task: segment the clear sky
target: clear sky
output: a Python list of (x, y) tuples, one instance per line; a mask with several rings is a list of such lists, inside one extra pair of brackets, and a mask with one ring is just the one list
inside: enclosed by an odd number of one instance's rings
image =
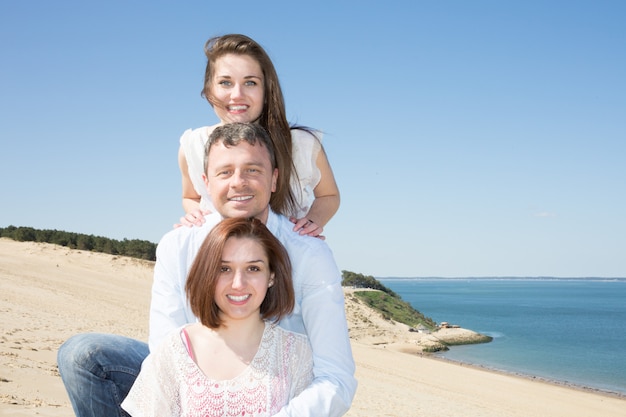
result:
[(185, 129), (217, 123), (210, 106), (200, 97), (205, 61), (203, 46), (208, 37), (228, 33), (246, 33), (266, 48), (279, 72), (290, 121), (325, 130), (324, 142), (342, 194), (341, 208), (325, 230), (340, 269), (382, 277), (556, 276), (563, 277), (626, 277), (626, 1), (611, 1), (466, 1), (280, 1), (37, 1), (0, 1), (0, 199), (0, 227), (15, 225), (157, 242), (182, 215), (180, 177), (177, 161), (178, 139)]

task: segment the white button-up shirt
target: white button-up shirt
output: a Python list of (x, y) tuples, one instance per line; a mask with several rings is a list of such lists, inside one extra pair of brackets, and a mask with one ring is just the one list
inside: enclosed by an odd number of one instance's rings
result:
[[(308, 388), (290, 402), (277, 416), (340, 416), (348, 411), (356, 391), (357, 383), (354, 377), (355, 367), (349, 340), (340, 273), (328, 246), (323, 240), (301, 235), (293, 231), (293, 225), (286, 217), (270, 211), (266, 225), (288, 251), (292, 265), (295, 296), (295, 307), (291, 315), (281, 320), (280, 327), (307, 335), (312, 346), (314, 367), (314, 381)], [(152, 350), (169, 332), (185, 324), (199, 321), (192, 312), (186, 297), (185, 284), (190, 269), (199, 249), (208, 233), (222, 218), (217, 212), (206, 217), (206, 223), (201, 227), (179, 227), (167, 233), (159, 242), (152, 290), (149, 343)]]

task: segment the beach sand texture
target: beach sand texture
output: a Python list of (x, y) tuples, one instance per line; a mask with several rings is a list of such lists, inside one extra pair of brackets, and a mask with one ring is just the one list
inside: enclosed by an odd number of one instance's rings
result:
[[(72, 334), (87, 332), (106, 332), (147, 340), (148, 314), (153, 263), (134, 259), (67, 249), (56, 245), (17, 241), (1, 238), (0, 244), (0, 321), (2, 328), (0, 343), (0, 416), (74, 416), (56, 367), (56, 350)], [(409, 332), (405, 326), (387, 322), (361, 304), (355, 303), (347, 290), (346, 305), (359, 386), (353, 405), (347, 416), (439, 416), (488, 417), (519, 416), (527, 417), (548, 416), (553, 417), (626, 416), (626, 399), (542, 382), (433, 359), (419, 354), (419, 347), (426, 335)]]

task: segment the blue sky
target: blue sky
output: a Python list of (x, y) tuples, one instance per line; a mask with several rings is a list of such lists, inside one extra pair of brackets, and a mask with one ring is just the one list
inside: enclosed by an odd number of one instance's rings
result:
[(217, 122), (210, 106), (200, 97), (205, 61), (203, 46), (208, 37), (228, 33), (244, 33), (263, 44), (277, 66), (290, 120), (326, 131), (324, 142), (342, 194), (342, 206), (325, 231), (340, 268), (378, 277), (559, 276), (626, 277), (626, 1), (423, 1), (349, 2), (235, 1), (57, 1), (1, 2), (0, 131), (0, 227), (15, 225), (157, 242), (182, 214), (177, 153), (179, 136), (184, 130)]

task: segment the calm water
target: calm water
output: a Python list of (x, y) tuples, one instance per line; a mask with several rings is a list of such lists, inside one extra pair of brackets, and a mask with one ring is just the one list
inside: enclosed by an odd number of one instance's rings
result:
[(607, 280), (593, 279), (402, 279), (385, 278), (378, 280), (435, 322), (445, 321), (494, 337), (493, 343), (453, 347), (442, 355), (447, 358), (515, 373), (535, 376), (603, 390), (626, 394), (626, 279)]

